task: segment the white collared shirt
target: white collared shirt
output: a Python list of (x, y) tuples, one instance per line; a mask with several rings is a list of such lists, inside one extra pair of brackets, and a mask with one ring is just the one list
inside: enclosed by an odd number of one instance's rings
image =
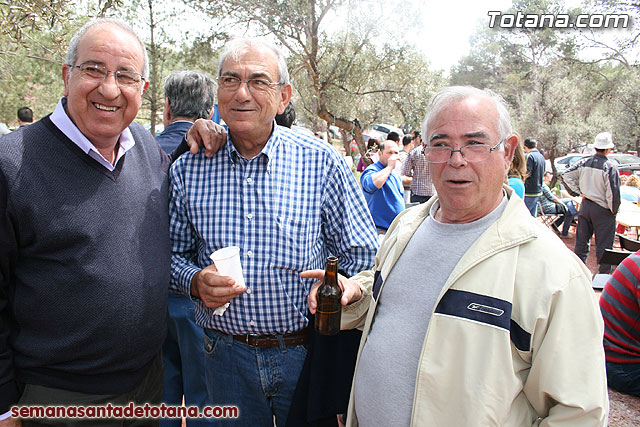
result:
[(58, 103), (53, 113), (50, 115), (50, 119), (58, 129), (62, 132), (84, 152), (110, 171), (114, 170), (117, 163), (122, 156), (135, 145), (135, 141), (128, 127), (121, 133), (119, 140), (119, 149), (114, 163), (112, 164), (107, 160), (70, 119), (65, 110), (61, 98)]

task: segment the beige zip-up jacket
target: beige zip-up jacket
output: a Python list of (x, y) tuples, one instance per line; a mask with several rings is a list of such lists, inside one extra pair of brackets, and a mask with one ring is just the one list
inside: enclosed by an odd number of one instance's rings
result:
[[(410, 426), (581, 426), (606, 426), (608, 413), (608, 400), (603, 344), (603, 322), (591, 284), (591, 274), (581, 261), (547, 228), (531, 216), (520, 198), (512, 196), (512, 189), (505, 187), (509, 200), (501, 217), (484, 232), (459, 261), (441, 292), (429, 323), (419, 361)], [(384, 292), (384, 281), (415, 231), (426, 217), (435, 197), (427, 203), (407, 210), (398, 216), (389, 229), (377, 255), (374, 269), (353, 276), (363, 290), (363, 298), (343, 310), (342, 329), (364, 329), (358, 357), (358, 364), (375, 313), (377, 300), (372, 296)], [(358, 426), (357, 415), (353, 409), (353, 386), (346, 426)]]

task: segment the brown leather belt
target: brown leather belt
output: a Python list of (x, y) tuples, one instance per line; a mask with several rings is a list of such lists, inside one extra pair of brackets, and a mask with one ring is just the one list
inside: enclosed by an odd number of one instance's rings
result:
[[(251, 347), (270, 348), (278, 347), (280, 343), (276, 335), (257, 335), (248, 334), (244, 335), (233, 335), (233, 339), (241, 342)], [(285, 346), (295, 346), (307, 344), (309, 343), (309, 338), (308, 329), (307, 328), (291, 333), (282, 335)]]

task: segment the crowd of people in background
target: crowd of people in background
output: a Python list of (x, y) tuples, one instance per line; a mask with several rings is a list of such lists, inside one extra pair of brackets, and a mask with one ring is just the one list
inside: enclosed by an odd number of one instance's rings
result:
[[(134, 30), (120, 20), (100, 18), (87, 23), (71, 39), (62, 72), (64, 92), (53, 112), (35, 122), (30, 107), (17, 110), (18, 128), (0, 141), (0, 427), (86, 424), (87, 420), (15, 416), (12, 406), (75, 405), (232, 405), (238, 409), (236, 420), (189, 418), (186, 425), (294, 426), (465, 425), (607, 425), (607, 385), (640, 396), (640, 250), (617, 267), (599, 262), (599, 273), (612, 273), (598, 305), (586, 264), (593, 233), (598, 261), (613, 244), (621, 199), (639, 203), (640, 180), (632, 175), (622, 187), (616, 163), (606, 157), (615, 146), (610, 132), (595, 136), (595, 154), (572, 164), (558, 179), (560, 189), (552, 188), (541, 143), (532, 138), (522, 140), (512, 126), (506, 102), (493, 91), (455, 86), (442, 88), (433, 95), (420, 130), (404, 135), (394, 131), (367, 141), (367, 149), (355, 168), (361, 181), (336, 149), (297, 128), (287, 61), (281, 50), (261, 37), (228, 40), (221, 55), (217, 78), (189, 70), (171, 72), (164, 82), (163, 132), (154, 137), (135, 121), (150, 81), (147, 51)], [(317, 334), (311, 325), (320, 308), (317, 293), (327, 256), (339, 257), (342, 315), (341, 332), (333, 338)], [(221, 274), (209, 255), (223, 247), (238, 247), (245, 283)], [(180, 426), (180, 418), (90, 419), (95, 426)], [(561, 241), (576, 224), (575, 257)], [(557, 215), (550, 229), (535, 218), (539, 215)]]

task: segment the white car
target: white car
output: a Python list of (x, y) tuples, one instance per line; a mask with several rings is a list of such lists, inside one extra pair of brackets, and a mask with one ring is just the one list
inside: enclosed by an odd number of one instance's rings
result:
[[(631, 169), (635, 166), (640, 165), (640, 157), (631, 154), (623, 153), (610, 153), (607, 157), (612, 160), (615, 160), (619, 165), (620, 174), (629, 174)], [(581, 159), (585, 157), (591, 156), (591, 154), (577, 153), (571, 153), (569, 154), (555, 159), (554, 161), (558, 174), (563, 173), (565, 169)]]
[(404, 135), (404, 132), (399, 128), (390, 125), (384, 124), (376, 124), (372, 126), (372, 129), (380, 132), (384, 134), (384, 138), (385, 140), (387, 136), (391, 131), (398, 133), (400, 140), (401, 141)]
[(574, 163), (583, 158), (589, 156), (588, 154), (578, 153), (571, 153), (564, 156), (556, 158), (554, 162), (555, 167), (558, 174), (562, 174), (564, 171), (566, 169)]

